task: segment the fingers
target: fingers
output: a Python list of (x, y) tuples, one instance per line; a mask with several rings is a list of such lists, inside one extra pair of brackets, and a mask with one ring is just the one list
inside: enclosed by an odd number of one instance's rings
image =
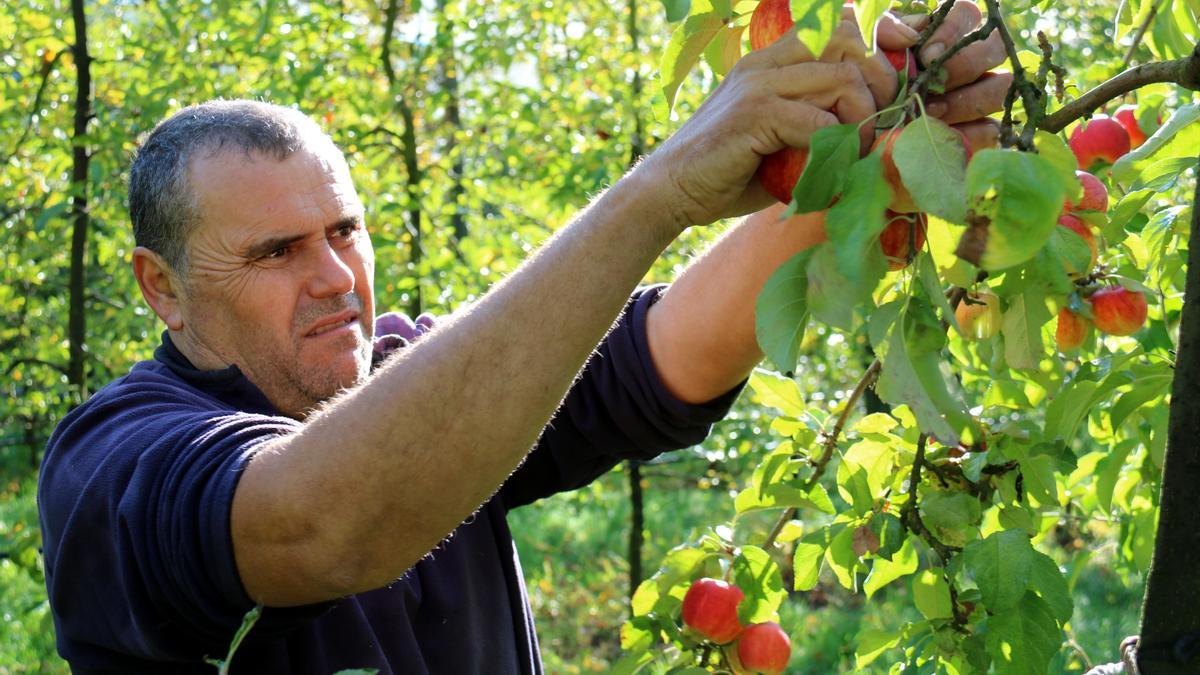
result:
[(807, 101), (780, 99), (775, 102), (773, 118), (778, 121), (774, 126), (774, 135), (778, 142), (771, 142), (762, 155), (770, 154), (787, 146), (802, 148), (808, 147), (811, 136), (820, 128), (839, 124), (839, 119), (835, 115)]
[[(771, 87), (781, 96), (791, 99), (798, 99), (823, 110), (836, 110), (837, 119), (842, 123), (856, 124), (876, 113), (876, 99), (866, 83), (858, 66), (848, 62), (834, 63), (814, 62), (789, 66), (775, 70), (770, 76), (775, 80)], [(873, 131), (869, 125), (862, 125), (862, 143), (869, 143)]]
[(877, 51), (873, 56), (858, 63), (862, 76), (874, 99), (877, 110), (891, 104), (895, 98), (899, 88), (898, 75), (882, 51)]
[(919, 38), (919, 32), (904, 22), (901, 18), (886, 12), (877, 23), (875, 36), (877, 47), (881, 49), (896, 50), (906, 49), (915, 45)]
[(970, 44), (952, 57), (944, 66), (948, 76), (946, 84), (947, 91), (974, 81), (984, 73), (1004, 63), (1006, 55), (1002, 41), (998, 32), (993, 31), (989, 37), (983, 41)]
[(966, 136), (973, 152), (978, 152), (985, 149), (998, 147), (1000, 127), (999, 122), (991, 119), (984, 119), (953, 125)]
[(953, 43), (973, 30), (981, 23), (982, 13), (976, 4), (968, 0), (955, 0), (955, 4), (947, 15), (945, 19), (922, 48), (920, 55), (921, 62), (927, 65), (947, 50)]
[(975, 120), (1002, 110), (1005, 96), (1012, 82), (1012, 74), (1006, 72), (984, 73), (977, 81), (941, 95), (930, 96), (926, 101), (926, 113), (949, 124), (956, 124)]

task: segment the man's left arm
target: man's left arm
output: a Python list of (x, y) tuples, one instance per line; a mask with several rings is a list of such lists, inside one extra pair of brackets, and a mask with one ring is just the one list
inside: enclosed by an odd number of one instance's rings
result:
[(746, 378), (763, 356), (755, 335), (755, 305), (759, 293), (772, 273), (792, 256), (825, 240), (824, 212), (812, 213), (779, 220), (785, 205), (777, 204), (746, 218), (729, 230), (675, 280), (649, 312), (647, 318), (647, 335), (651, 356), (661, 379), (671, 394), (686, 403), (702, 403), (713, 399), (729, 390)]

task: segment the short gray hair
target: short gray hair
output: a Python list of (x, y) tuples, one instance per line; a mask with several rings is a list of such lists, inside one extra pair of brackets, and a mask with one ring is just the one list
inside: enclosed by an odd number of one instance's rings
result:
[(143, 142), (134, 159), (130, 172), (128, 197), (135, 242), (159, 254), (174, 271), (181, 274), (188, 268), (187, 241), (202, 215), (189, 183), (189, 165), (202, 151), (211, 156), (226, 148), (238, 149), (248, 155), (259, 153), (282, 161), (311, 142), (314, 137), (328, 138), (315, 122), (297, 110), (269, 103), (249, 100), (215, 100), (186, 107), (158, 124)]

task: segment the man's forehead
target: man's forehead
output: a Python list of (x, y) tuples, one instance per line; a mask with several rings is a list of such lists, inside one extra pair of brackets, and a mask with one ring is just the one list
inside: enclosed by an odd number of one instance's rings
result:
[(363, 218), (363, 206), (355, 190), (344, 157), (330, 142), (304, 147), (282, 159), (263, 153), (247, 153), (239, 149), (222, 149), (214, 153), (205, 153), (193, 160), (190, 167), (190, 178), (202, 215), (219, 217), (223, 221), (236, 220), (244, 223), (279, 217), (308, 219), (314, 217), (331, 222), (348, 218)]

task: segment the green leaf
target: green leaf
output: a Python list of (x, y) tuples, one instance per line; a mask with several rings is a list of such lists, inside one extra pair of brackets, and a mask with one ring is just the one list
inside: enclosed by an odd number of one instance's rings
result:
[(1065, 624), (1071, 617), (1073, 613), (1073, 600), (1065, 577), (1053, 559), (1043, 553), (1035, 551), (1032, 561), (1030, 580), (1030, 588), (1037, 592), (1045, 602), (1060, 625)]
[(832, 537), (826, 552), (826, 560), (841, 585), (848, 590), (856, 590), (857, 572), (859, 565), (858, 558), (853, 549), (853, 534), (854, 528), (844, 527)]
[(748, 487), (739, 492), (735, 500), (735, 509), (738, 514), (759, 510), (786, 507), (809, 508), (828, 514), (835, 514), (835, 509), (823, 487), (817, 485), (809, 492), (787, 485), (775, 484), (760, 487), (756, 486)]
[(921, 116), (904, 127), (895, 142), (893, 158), (905, 186), (919, 209), (952, 223), (964, 223), (966, 216), (966, 150), (960, 134), (942, 121), (928, 116)]
[(1125, 419), (1143, 405), (1157, 398), (1170, 392), (1173, 376), (1169, 374), (1142, 376), (1131, 389), (1120, 396), (1110, 410), (1109, 419), (1112, 431), (1116, 431)]
[(849, 280), (857, 283), (869, 280), (873, 286), (887, 269), (878, 240), (885, 225), (884, 215), (892, 193), (883, 177), (880, 153), (872, 153), (850, 165), (846, 181), (847, 187), (841, 198), (828, 212), (825, 225), (827, 234), (835, 252), (839, 272)]
[(664, 53), (660, 66), (662, 77), (662, 90), (668, 110), (672, 108), (679, 88), (700, 57), (706, 47), (726, 25), (726, 17), (714, 12), (710, 0), (696, 0), (692, 7), (693, 13), (675, 29)]
[(956, 318), (943, 289), (941, 280), (937, 272), (932, 256), (923, 251), (917, 258), (915, 264), (918, 278), (926, 294), (933, 302), (939, 311), (943, 320), (947, 321), (950, 327), (956, 331), (960, 330)]
[(875, 41), (875, 27), (880, 17), (891, 7), (891, 0), (860, 0), (854, 3), (855, 14), (860, 31), (870, 51), (875, 51), (877, 47)]
[(798, 591), (808, 591), (815, 587), (818, 581), (821, 565), (826, 549), (824, 531), (818, 531), (804, 537), (796, 544), (793, 557), (794, 579), (794, 589)]
[(895, 460), (895, 449), (883, 443), (871, 440), (863, 440), (852, 445), (843, 456), (837, 472), (838, 489), (845, 500), (852, 503), (859, 514), (864, 515), (873, 509), (875, 501), (882, 497), (893, 473)]
[(994, 533), (983, 540), (968, 545), (963, 552), (966, 568), (971, 573), (979, 588), (983, 602), (990, 612), (1000, 612), (1016, 607), (1021, 601), (1029, 581), (1034, 551), (1027, 534), (1020, 530), (1006, 530)]
[(808, 265), (814, 249), (807, 249), (791, 258), (777, 269), (768, 280), (757, 298), (756, 307), (756, 335), (760, 347), (776, 366), (788, 372), (794, 371), (798, 358), (799, 347), (808, 319), (807, 293), (808, 285)]
[(1004, 338), (1006, 363), (1013, 368), (1036, 369), (1045, 352), (1043, 344), (1041, 327), (1053, 317), (1046, 307), (1045, 298), (1031, 290), (1008, 298), (1009, 305), (1002, 318), (1001, 331)]
[(905, 530), (899, 518), (891, 513), (882, 513), (871, 520), (871, 527), (878, 537), (880, 542), (880, 547), (874, 554), (877, 558), (891, 559), (899, 550), (906, 541)]
[(791, 12), (799, 38), (814, 56), (820, 56), (831, 39), (840, 20), (842, 0), (790, 0)]
[(1057, 174), (1064, 177), (1069, 176), (1070, 180), (1064, 180), (1065, 195), (1074, 201), (1079, 199), (1082, 193), (1082, 183), (1076, 179), (1077, 159), (1067, 144), (1059, 135), (1043, 131), (1036, 131), (1034, 142), (1037, 153), (1055, 167)]
[(886, 271), (886, 263), (880, 248), (876, 247), (867, 253), (870, 276), (855, 282), (841, 273), (835, 250), (831, 242), (814, 247), (812, 259), (808, 267), (807, 303), (813, 316), (828, 325), (849, 331), (853, 326), (854, 311), (858, 306), (871, 302), (873, 290)]
[(819, 211), (828, 208), (833, 198), (843, 192), (849, 171), (859, 158), (860, 139), (856, 125), (844, 124), (820, 128), (811, 136), (807, 163), (793, 190), (793, 201), (786, 215)]
[(1195, 157), (1200, 146), (1200, 126), (1194, 123), (1200, 119), (1200, 103), (1190, 103), (1176, 109), (1161, 127), (1142, 145), (1118, 159), (1111, 169), (1114, 179), (1121, 182), (1132, 181), (1150, 164), (1150, 158)]
[(859, 632), (854, 642), (855, 646), (855, 669), (860, 671), (873, 662), (885, 652), (890, 649), (896, 647), (900, 640), (901, 634), (894, 630), (880, 630), (864, 629)]
[(662, 0), (668, 22), (673, 23), (681, 20), (687, 16), (691, 7), (691, 0)]
[(1050, 161), (1031, 153), (987, 149), (976, 154), (968, 167), (966, 181), (969, 227), (960, 244), (957, 252), (960, 257), (989, 271), (1005, 269), (1030, 259), (1043, 245), (1055, 226), (1065, 195), (1064, 178)]
[(891, 560), (878, 559), (874, 562), (871, 570), (864, 583), (863, 588), (869, 600), (877, 591), (893, 581), (916, 572), (918, 565), (918, 557), (911, 539), (906, 539), (898, 551), (893, 555)]
[(742, 55), (742, 36), (746, 29), (746, 25), (731, 25), (724, 27), (708, 45), (704, 51), (704, 59), (711, 69), (719, 76), (726, 76)]
[(978, 499), (966, 493), (932, 492), (922, 496), (919, 505), (919, 512), (924, 523), (939, 540), (948, 545), (961, 546), (967, 542), (967, 531), (979, 523), (981, 516), (981, 509)]
[(745, 597), (739, 605), (739, 616), (745, 624), (769, 621), (774, 618), (779, 606), (788, 594), (784, 589), (780, 570), (768, 553), (760, 548), (752, 546), (743, 546), (734, 561), (732, 567), (734, 583), (745, 593)]
[(798, 383), (792, 378), (783, 376), (777, 373), (760, 368), (756, 368), (752, 373), (749, 380), (749, 385), (754, 395), (754, 399), (760, 404), (774, 408), (789, 416), (798, 417), (804, 413), (806, 408)]
[(995, 672), (1001, 675), (1025, 675), (1048, 672), (1049, 662), (1064, 643), (1064, 637), (1049, 607), (1045, 601), (1030, 590), (1013, 608), (995, 613), (988, 621), (988, 631), (985, 638), (988, 653), (992, 656)]
[(1117, 444), (1098, 461), (1095, 470), (1095, 492), (1097, 500), (1106, 513), (1111, 512), (1114, 489), (1124, 470), (1126, 460), (1131, 451), (1139, 445), (1137, 439), (1129, 439)]
[(1038, 505), (1044, 508), (1057, 505), (1059, 502), (1057, 482), (1055, 476), (1055, 467), (1056, 461), (1053, 457), (1046, 455), (1037, 455), (1025, 459), (1020, 462), (1024, 486), (1029, 495), (1037, 501)]
[(850, 429), (860, 434), (879, 434), (886, 433), (895, 428), (898, 423), (894, 418), (885, 413), (872, 413), (857, 421)]
[(876, 388), (877, 395), (893, 406), (905, 405), (909, 406), (922, 431), (933, 436), (944, 444), (955, 445), (960, 442), (963, 431), (970, 427), (971, 421), (962, 399), (961, 388), (948, 372), (948, 367), (936, 351), (913, 356), (905, 339), (906, 327), (913, 322), (929, 323), (927, 319), (911, 316), (915, 312), (925, 312), (932, 315), (932, 307), (927, 303), (918, 303), (915, 297), (886, 342), (886, 352), (882, 358), (883, 367)]
[(919, 612), (928, 620), (953, 618), (949, 586), (940, 572), (928, 568), (912, 579), (912, 587), (914, 603)]

